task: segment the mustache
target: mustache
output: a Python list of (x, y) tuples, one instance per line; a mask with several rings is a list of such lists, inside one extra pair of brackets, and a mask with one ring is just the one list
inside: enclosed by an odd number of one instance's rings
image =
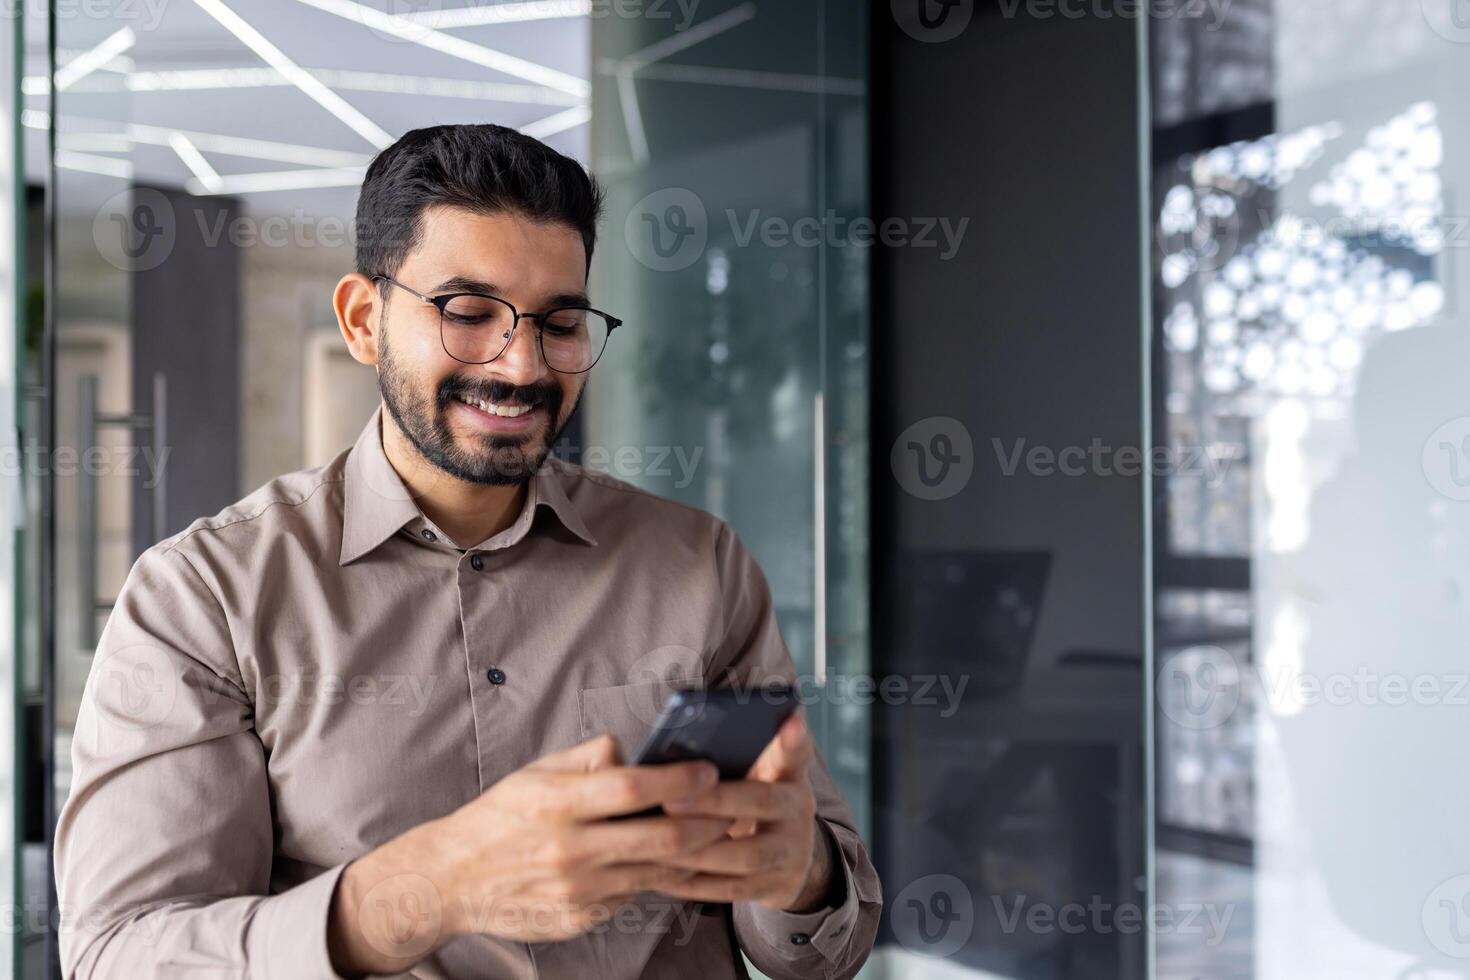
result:
[(440, 384), (437, 394), (438, 407), (442, 410), (447, 407), (450, 401), (463, 397), (501, 404), (517, 404), (534, 408), (543, 404), (555, 406), (560, 402), (561, 388), (550, 381), (529, 385), (515, 385), (499, 379), (473, 379), (453, 377)]

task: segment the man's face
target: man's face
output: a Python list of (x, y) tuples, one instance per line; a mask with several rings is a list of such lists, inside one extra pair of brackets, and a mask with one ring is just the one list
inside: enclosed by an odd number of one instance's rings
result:
[[(379, 387), (389, 412), (420, 453), (433, 464), (459, 479), (482, 484), (523, 483), (541, 465), (577, 406), (587, 374), (560, 374), (545, 366), (534, 320), (521, 319), (506, 350), (487, 364), (467, 364), (450, 357), (441, 341), (439, 310), (409, 293), (389, 286), (378, 349)], [(396, 281), (430, 297), (455, 292), (484, 292), (507, 301), (523, 314), (585, 302), (585, 249), (580, 235), (567, 224), (534, 222), (513, 214), (482, 215), (455, 208), (436, 207), (421, 216), (421, 241), (393, 276)]]

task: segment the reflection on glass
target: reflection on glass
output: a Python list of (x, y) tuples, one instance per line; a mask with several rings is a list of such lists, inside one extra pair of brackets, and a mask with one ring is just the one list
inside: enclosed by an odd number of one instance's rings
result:
[[(1157, 896), (1174, 907), (1200, 896), (1239, 914), (1220, 943), (1176, 935), (1156, 937), (1160, 977), (1465, 977), (1470, 956), (1470, 842), (1460, 818), (1468, 742), (1452, 731), (1465, 714), (1451, 693), (1470, 672), (1462, 642), (1467, 564), (1467, 331), (1457, 295), (1467, 270), (1456, 183), (1470, 135), (1453, 106), (1470, 71), (1470, 54), (1451, 8), (1390, 0), (1381, 4), (1277, 4), (1268, 17), (1270, 91), (1224, 107), (1180, 96), (1156, 108), (1153, 168), (1155, 359), (1153, 415), (1160, 441), (1216, 464), (1168, 474), (1155, 483)], [(1166, 31), (1153, 38), (1155, 85), (1203, 66), (1193, 60), (1210, 42), (1172, 46)]]
[[(1166, 826), (1249, 838), (1254, 820), (1252, 729), (1254, 707), (1251, 686), (1243, 683), (1250, 666), (1250, 608), (1246, 593), (1200, 590), (1175, 590), (1159, 594), (1156, 608), (1160, 626), (1155, 642), (1159, 662), (1166, 665), (1157, 690), (1160, 710), (1173, 723), (1162, 727), (1157, 751), (1162, 780), (1159, 790), (1158, 820)], [(1207, 677), (1207, 691), (1196, 690), (1195, 677)], [(1209, 703), (1212, 695), (1220, 704)]]
[(1217, 7), (1210, 11), (1210, 19), (1202, 22), (1203, 5), (1175, 7), (1179, 11), (1189, 10), (1197, 16), (1167, 16), (1149, 20), (1153, 121), (1156, 126), (1170, 125), (1209, 114), (1235, 109), (1270, 98), (1276, 70), (1271, 54), (1272, 23), (1275, 11), (1271, 0), (1236, 0), (1227, 7)]
[[(1441, 138), (1434, 103), (1422, 102), (1351, 135), (1336, 121), (1189, 153), (1155, 177), (1164, 188), (1158, 214), (1160, 305), (1170, 384), (1165, 396), (1169, 439), (1181, 459), (1196, 454), (1214, 463), (1170, 476), (1171, 545), (1179, 552), (1243, 556), (1249, 551), (1250, 423), (1280, 399), (1291, 399), (1318, 418), (1341, 418), (1354, 393), (1362, 352), (1383, 334), (1432, 322), (1445, 303), (1431, 260), (1442, 249)], [(1306, 184), (1306, 207), (1281, 207), (1281, 194), (1292, 183)], [(1266, 529), (1277, 536), (1299, 533), (1287, 524)], [(1296, 475), (1278, 472), (1278, 487)]]

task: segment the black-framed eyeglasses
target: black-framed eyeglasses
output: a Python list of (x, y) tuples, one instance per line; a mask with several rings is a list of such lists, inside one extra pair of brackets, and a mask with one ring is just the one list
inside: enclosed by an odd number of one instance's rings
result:
[(439, 310), (441, 342), (446, 354), (466, 364), (484, 364), (495, 360), (507, 349), (521, 318), (535, 322), (543, 360), (549, 368), (560, 373), (574, 374), (589, 371), (602, 356), (609, 334), (624, 321), (586, 306), (560, 307), (541, 313), (521, 313), (507, 301), (482, 293), (455, 293), (433, 296), (421, 293), (385, 275), (374, 275), (373, 281), (382, 280), (407, 292)]

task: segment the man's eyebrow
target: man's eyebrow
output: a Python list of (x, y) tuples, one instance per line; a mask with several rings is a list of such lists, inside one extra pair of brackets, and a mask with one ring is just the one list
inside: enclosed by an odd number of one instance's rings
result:
[(586, 293), (578, 291), (557, 294), (551, 297), (547, 304), (547, 308), (566, 307), (590, 307), (590, 300)]
[(433, 293), (481, 293), (494, 296), (500, 296), (500, 291), (494, 284), (468, 276), (456, 275), (441, 282), (434, 288)]
[[(432, 292), (440, 294), (455, 293), (477, 293), (499, 297), (502, 293), (494, 284), (468, 276), (455, 275), (438, 284)], [(547, 301), (546, 308), (569, 307), (586, 307), (591, 305), (590, 300), (586, 293), (581, 291), (572, 291), (553, 295)]]

